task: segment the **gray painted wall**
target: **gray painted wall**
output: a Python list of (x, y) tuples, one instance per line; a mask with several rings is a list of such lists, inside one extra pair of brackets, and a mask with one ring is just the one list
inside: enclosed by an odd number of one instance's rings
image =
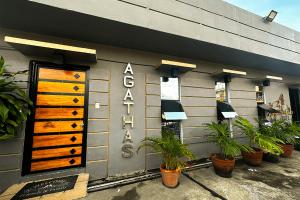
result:
[(143, 170), (145, 169), (145, 156), (143, 151), (140, 151), (139, 154), (136, 154), (136, 148), (138, 144), (145, 136), (145, 122), (144, 118), (145, 114), (145, 75), (143, 71), (141, 71), (142, 67), (132, 64), (134, 81), (135, 83), (134, 87), (130, 89), (133, 97), (134, 103), (131, 107), (131, 112), (129, 116), (133, 116), (134, 122), (134, 126), (131, 130), (130, 125), (126, 125), (131, 134), (133, 142), (134, 148), (134, 156), (131, 158), (123, 158), (121, 154), (121, 150), (125, 133), (125, 129), (122, 128), (122, 116), (127, 116), (127, 106), (123, 105), (123, 99), (126, 93), (127, 89), (123, 84), (124, 71), (128, 63), (110, 63), (111, 67), (112, 74), (111, 87), (111, 97), (110, 95), (111, 109), (110, 131), (109, 140), (109, 162), (108, 167), (109, 175), (112, 176), (125, 174)]
[(89, 1), (77, 0), (70, 3), (66, 0), (32, 0), (32, 1), (64, 9), (70, 10), (95, 16), (102, 18), (121, 22), (172, 34), (216, 44), (244, 51), (249, 52), (296, 63), (300, 63), (300, 33), (296, 31), (276, 23), (265, 23), (261, 17), (221, 0), (138, 0), (129, 0), (125, 1), (117, 0), (106, 1), (108, 0)]
[[(108, 46), (97, 44), (92, 44), (33, 34), (18, 32), (12, 30), (0, 29), (0, 54), (6, 59), (10, 72), (27, 69), (31, 59), (55, 62), (61, 61), (47, 58), (37, 58), (25, 56), (2, 41), (5, 34), (22, 35), (36, 38), (49, 39), (63, 43), (85, 46), (97, 49), (98, 62), (91, 65), (90, 76), (88, 135), (87, 164), (86, 168), (49, 172), (21, 177), (21, 168), (24, 138), (24, 130), (20, 131), (19, 137), (9, 141), (0, 142), (0, 192), (11, 184), (19, 182), (72, 174), (82, 172), (89, 172), (91, 180), (117, 175), (122, 175), (146, 169), (157, 168), (161, 161), (159, 155), (148, 150), (135, 154), (132, 159), (121, 159), (121, 146), (123, 138), (123, 130), (121, 126), (121, 116), (126, 113), (126, 108), (123, 104), (123, 100), (126, 90), (122, 84), (123, 78), (123, 71), (129, 61), (133, 66), (135, 81), (135, 86), (132, 91), (135, 102), (133, 109), (136, 123), (132, 133), (135, 151), (140, 140), (147, 136), (160, 136), (160, 79), (161, 73), (155, 69), (162, 59), (168, 59), (197, 64), (197, 69), (181, 75), (181, 100), (189, 119), (182, 123), (183, 129), (183, 140), (195, 154), (197, 158), (207, 157), (212, 153), (218, 151), (217, 145), (207, 142), (207, 134), (203, 127), (203, 123), (216, 120), (216, 106), (213, 74), (222, 68), (238, 69), (240, 68), (214, 63), (210, 63), (198, 60), (188, 60), (184, 58), (176, 58), (171, 56)], [(232, 92), (232, 99), (234, 106), (241, 115), (252, 117), (256, 115), (254, 85), (249, 78), (265, 72), (249, 71), (247, 78), (234, 78), (230, 85)], [(268, 100), (282, 92), (286, 93), (288, 87), (283, 83), (280, 87), (272, 83), (270, 91), (266, 91)], [(27, 75), (20, 75), (18, 78), (23, 89), (28, 90)], [(95, 109), (95, 102), (100, 102), (100, 109)], [(295, 81), (298, 77), (288, 77), (288, 81)], [(75, 63), (77, 64), (88, 65), (88, 63)]]

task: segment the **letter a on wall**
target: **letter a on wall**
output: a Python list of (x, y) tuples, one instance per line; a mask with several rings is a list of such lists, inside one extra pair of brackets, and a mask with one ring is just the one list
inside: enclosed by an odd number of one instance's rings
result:
[(128, 63), (126, 68), (125, 69), (124, 74), (125, 74), (129, 72), (130, 72), (131, 75), (133, 75), (133, 71), (130, 63)]

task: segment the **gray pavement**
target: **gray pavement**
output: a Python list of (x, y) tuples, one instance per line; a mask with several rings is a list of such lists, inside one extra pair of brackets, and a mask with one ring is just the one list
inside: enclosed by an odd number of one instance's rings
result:
[[(129, 185), (88, 194), (88, 195), (84, 200), (98, 199), (109, 200), (153, 200), (170, 200), (191, 200), (198, 199), (202, 200), (219, 199), (221, 198), (216, 197), (216, 193), (225, 199), (232, 200), (268, 200), (272, 199), (277, 200), (287, 200), (292, 199), (296, 200), (300, 199), (300, 152), (295, 151), (292, 158), (281, 158), (279, 163), (275, 164), (271, 163), (263, 162), (262, 166), (258, 167), (252, 167), (247, 165), (242, 162), (238, 162), (232, 178), (223, 178), (216, 175), (215, 174), (212, 167), (186, 172), (194, 181), (183, 175), (181, 176), (180, 185), (174, 189), (165, 188), (161, 183), (161, 178), (133, 184)], [(202, 183), (205, 187), (201, 187)]]

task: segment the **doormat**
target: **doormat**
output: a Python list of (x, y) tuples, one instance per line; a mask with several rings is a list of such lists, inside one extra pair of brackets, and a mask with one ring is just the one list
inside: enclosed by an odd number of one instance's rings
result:
[(31, 198), (48, 194), (60, 192), (73, 189), (77, 180), (78, 176), (79, 175), (74, 175), (76, 176), (70, 176), (41, 181), (36, 182), (28, 183), (11, 199), (14, 200), (18, 200)]
[(0, 194), (0, 200), (23, 199), (28, 199), (51, 200), (55, 199), (60, 200), (72, 200), (82, 198), (87, 195), (87, 186), (89, 178), (89, 173), (80, 173), (79, 175), (75, 175), (64, 177), (59, 177), (57, 178), (40, 180), (15, 184), (9, 187), (4, 193)]

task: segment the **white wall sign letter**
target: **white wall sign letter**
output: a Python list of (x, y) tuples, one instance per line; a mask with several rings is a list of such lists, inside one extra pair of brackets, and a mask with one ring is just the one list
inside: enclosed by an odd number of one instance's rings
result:
[(129, 71), (131, 75), (133, 75), (133, 71), (130, 63), (128, 63), (125, 69), (124, 74), (128, 73)]
[(127, 91), (123, 100), (126, 101), (129, 97), (131, 101), (133, 101), (133, 97), (131, 93), (131, 90), (129, 89), (127, 89)]
[(134, 103), (134, 99), (131, 92), (131, 88), (133, 88), (135, 83), (134, 82), (133, 71), (132, 67), (130, 63), (128, 63), (124, 71), (123, 84), (126, 89), (127, 89), (125, 95), (123, 99), (123, 105), (127, 106), (127, 114), (122, 116), (122, 125), (124, 130), (125, 128), (125, 134), (123, 140), (123, 144), (121, 149), (123, 158), (129, 158), (133, 157), (134, 153), (133, 152), (133, 142), (131, 133), (129, 129), (129, 128), (133, 129), (134, 127), (134, 118), (132, 114), (131, 113), (131, 108), (133, 107)]
[(126, 75), (128, 76), (124, 76), (123, 81), (124, 86), (128, 88), (132, 88), (134, 85), (134, 80), (133, 76), (132, 76)]

